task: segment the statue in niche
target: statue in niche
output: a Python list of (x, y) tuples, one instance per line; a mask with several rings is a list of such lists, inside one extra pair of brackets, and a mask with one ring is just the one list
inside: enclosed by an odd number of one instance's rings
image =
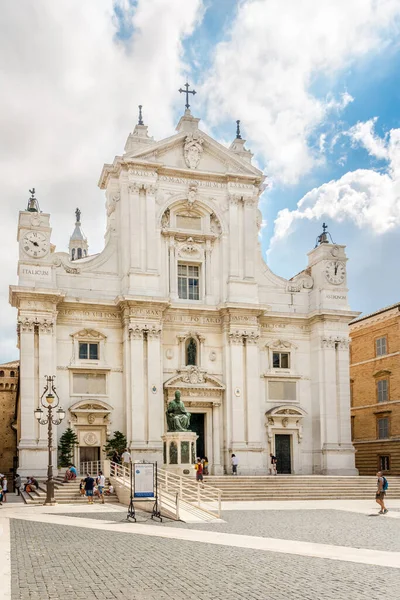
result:
[(181, 394), (178, 389), (175, 393), (174, 401), (169, 402), (166, 414), (167, 422), (168, 432), (175, 432), (179, 431), (184, 432), (189, 431), (190, 422), (191, 414), (187, 412), (183, 402), (181, 400)]
[(187, 346), (186, 355), (187, 353), (186, 360), (186, 365), (191, 365), (195, 366), (197, 363), (197, 346), (195, 340), (191, 337)]

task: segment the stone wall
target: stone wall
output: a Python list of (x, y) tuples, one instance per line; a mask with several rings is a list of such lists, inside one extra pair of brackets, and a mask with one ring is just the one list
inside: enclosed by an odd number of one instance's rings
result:
[(17, 361), (0, 365), (0, 471), (3, 473), (11, 473), (13, 466), (13, 460), (17, 453), (16, 443), (17, 435), (12, 426), (14, 422), (18, 383), (19, 365)]

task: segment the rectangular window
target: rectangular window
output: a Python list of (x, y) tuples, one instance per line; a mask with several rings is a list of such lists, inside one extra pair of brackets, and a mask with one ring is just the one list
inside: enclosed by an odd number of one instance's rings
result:
[(379, 380), (377, 383), (377, 396), (378, 402), (387, 402), (388, 400), (388, 380), (386, 379), (384, 380)]
[(379, 470), (384, 471), (389, 471), (390, 469), (390, 457), (388, 456), (379, 456)]
[(389, 438), (389, 420), (388, 416), (383, 418), (379, 418), (378, 421), (378, 439), (385, 439)]
[(99, 344), (95, 343), (79, 342), (79, 360), (85, 360), (89, 359), (92, 360), (99, 360)]
[(73, 373), (73, 394), (80, 394), (84, 395), (88, 394), (93, 395), (106, 395), (106, 375), (99, 373)]
[(380, 356), (388, 354), (387, 353), (387, 339), (386, 337), (383, 337), (376, 339), (376, 356)]
[(296, 401), (296, 382), (288, 381), (269, 381), (268, 388), (268, 395), (270, 400), (289, 401)]
[(290, 368), (289, 353), (273, 352), (273, 368), (286, 368), (286, 369)]
[(177, 215), (176, 220), (178, 229), (201, 230), (201, 219), (200, 217), (184, 215)]
[(183, 299), (194, 300), (199, 300), (199, 290), (200, 286), (199, 273), (200, 269), (199, 266), (193, 265), (182, 264), (178, 264), (178, 294), (179, 298)]

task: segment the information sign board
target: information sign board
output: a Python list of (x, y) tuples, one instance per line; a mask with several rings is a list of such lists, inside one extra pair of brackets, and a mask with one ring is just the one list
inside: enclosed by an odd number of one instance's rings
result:
[(134, 498), (155, 498), (154, 481), (154, 464), (151, 463), (149, 464), (136, 463), (133, 465), (134, 469)]

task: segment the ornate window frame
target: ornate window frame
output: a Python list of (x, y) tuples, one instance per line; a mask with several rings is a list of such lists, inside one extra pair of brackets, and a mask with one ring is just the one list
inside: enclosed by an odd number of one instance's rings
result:
[[(265, 345), (267, 356), (267, 375), (275, 375), (279, 377), (292, 376), (296, 376), (296, 363), (298, 346), (289, 340), (281, 339), (273, 339), (266, 343)], [(285, 353), (289, 354), (289, 368), (273, 368), (273, 353), (275, 352)]]
[[(93, 367), (97, 367), (103, 369), (108, 367), (106, 357), (106, 346), (107, 336), (97, 330), (89, 328), (86, 328), (72, 334), (70, 334), (72, 341), (72, 355), (70, 363), (70, 367), (80, 367), (86, 369)], [(99, 349), (98, 359), (79, 359), (79, 342), (88, 343), (98, 343)]]

